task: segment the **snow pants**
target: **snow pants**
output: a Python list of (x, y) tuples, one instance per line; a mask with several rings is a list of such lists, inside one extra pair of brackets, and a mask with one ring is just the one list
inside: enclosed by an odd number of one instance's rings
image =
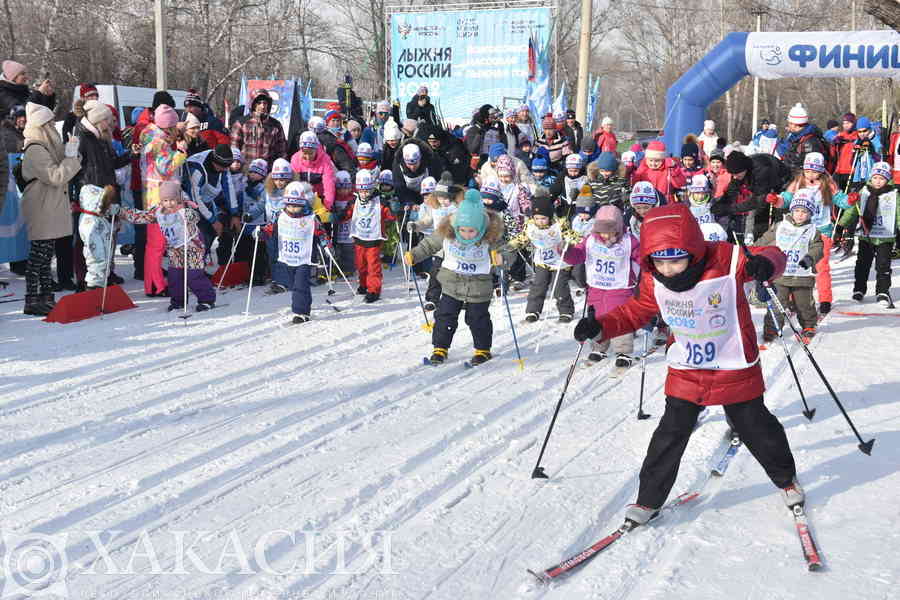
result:
[(307, 265), (292, 266), (282, 265), (292, 283), (289, 289), (292, 291), (292, 312), (296, 315), (310, 315), (312, 299), (310, 280), (311, 265)]
[(383, 277), (381, 258), (381, 244), (371, 247), (366, 247), (359, 244), (355, 244), (355, 259), (359, 280), (359, 286), (365, 288), (369, 293), (380, 294), (382, 289)]
[[(533, 281), (529, 289), (526, 312), (540, 315), (550, 288), (557, 278), (557, 271), (535, 264)], [(559, 314), (574, 315), (574, 304), (571, 294), (569, 283), (572, 273), (571, 269), (560, 269), (559, 275), (553, 295), (556, 301)]]
[(823, 246), (824, 250), (823, 258), (816, 264), (816, 285), (819, 303), (826, 302), (833, 302), (832, 287), (832, 281), (830, 267), (830, 262), (831, 250), (833, 246), (833, 241), (831, 237), (822, 235)]
[(55, 249), (55, 239), (31, 240), (25, 273), (26, 281), (26, 294), (31, 295), (53, 293), (51, 268), (51, 264)]
[(432, 343), (436, 347), (449, 349), (458, 326), (459, 312), (466, 310), (465, 321), (472, 333), (474, 349), (479, 350), (491, 350), (493, 327), (489, 311), (490, 301), (478, 303), (465, 302), (444, 294), (440, 299), (435, 312), (435, 321), (432, 333)]
[(144, 288), (146, 294), (159, 293), (167, 290), (167, 284), (162, 271), (162, 260), (166, 250), (166, 241), (158, 224), (151, 223), (146, 226), (146, 242), (144, 258)]
[(873, 244), (865, 239), (860, 239), (858, 249), (855, 272), (854, 292), (866, 293), (869, 273), (874, 260), (876, 276), (876, 294), (888, 294), (891, 286), (891, 256), (893, 244), (887, 243)]
[[(198, 302), (213, 303), (216, 298), (215, 290), (212, 285), (209, 277), (203, 269), (188, 269), (187, 280), (188, 289), (196, 296)], [(170, 266), (167, 273), (170, 304), (182, 309), (185, 297), (184, 284), (184, 269)]]
[[(652, 508), (659, 508), (664, 504), (676, 479), (681, 459), (696, 423), (697, 418), (703, 407), (694, 403), (672, 397), (667, 397), (665, 411), (651, 439), (640, 473), (640, 482), (637, 504)], [(783, 427), (776, 417), (769, 412), (761, 396), (753, 400), (722, 406), (734, 429), (753, 456), (761, 465), (775, 486), (781, 489), (791, 484), (796, 474), (796, 466)]]
[[(782, 305), (786, 307), (789, 305), (789, 298), (792, 293), (796, 309), (798, 320), (802, 328), (816, 328), (818, 321), (817, 311), (813, 298), (812, 287), (788, 286), (776, 283), (777, 296)], [(778, 321), (777, 326), (772, 320), (768, 310), (764, 320), (764, 330), (774, 331), (782, 328), (784, 324), (784, 316), (776, 310)]]

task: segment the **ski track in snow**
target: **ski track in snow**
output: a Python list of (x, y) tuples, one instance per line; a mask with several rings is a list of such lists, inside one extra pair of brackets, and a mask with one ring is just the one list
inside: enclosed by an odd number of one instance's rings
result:
[[(336, 313), (324, 303), (325, 287), (314, 288), (313, 322), (288, 327), (290, 294), (266, 297), (255, 287), (250, 317), (242, 316), (246, 291), (231, 291), (219, 299), (225, 306), (182, 322), (163, 310), (169, 299), (146, 299), (134, 281), (125, 285), (139, 308), (69, 325), (48, 324), (20, 314), (20, 304), (1, 305), (4, 375), (0, 390), (0, 492), (3, 530), (18, 535), (64, 536), (70, 598), (260, 599), (331, 598), (585, 598), (634, 600), (671, 598), (888, 598), (897, 582), (898, 516), (892, 499), (900, 487), (896, 360), (898, 343), (888, 319), (829, 315), (810, 347), (864, 438), (877, 437), (872, 457), (866, 457), (800, 347), (788, 342), (815, 420), (807, 424), (792, 376), (778, 342), (763, 353), (768, 405), (785, 425), (808, 497), (808, 511), (827, 569), (806, 574), (791, 515), (746, 447), (741, 447), (723, 478), (709, 478), (710, 465), (727, 449), (723, 411), (714, 407), (691, 438), (672, 494), (704, 487), (701, 499), (669, 513), (655, 525), (631, 533), (571, 575), (547, 586), (536, 585), (524, 568), (543, 569), (581, 550), (619, 526), (624, 505), (634, 500), (643, 453), (663, 408), (664, 355), (661, 351), (647, 358), (646, 421), (635, 420), (640, 371), (637, 364), (618, 381), (607, 378), (609, 363), (576, 370), (542, 463), (550, 480), (531, 480), (530, 475), (576, 347), (569, 326), (545, 325), (540, 354), (534, 352), (541, 323), (523, 325), (524, 294), (509, 297), (526, 368), (519, 372), (504, 305), (493, 300), (494, 360), (472, 370), (460, 363), (471, 354), (471, 337), (462, 319), (446, 366), (421, 367), (431, 348), (418, 305), (398, 270), (387, 271), (382, 301)], [(250, 570), (226, 558), (224, 573), (177, 570), (174, 536), (185, 531), (187, 542), (206, 532), (195, 551), (204, 564), (215, 565), (235, 535), (247, 549)], [(836, 310), (859, 310), (849, 300), (853, 262), (833, 265)], [(390, 561), (350, 542), (340, 556), (335, 539), (357, 540), (376, 531), (390, 535)], [(102, 536), (109, 557), (120, 568), (134, 558), (137, 574), (112, 573), (85, 531), (119, 531)], [(281, 530), (293, 533), (273, 536), (266, 547), (267, 573), (252, 552), (260, 535)], [(303, 536), (316, 533), (315, 572), (304, 572), (309, 557)], [(144, 550), (150, 543), (163, 573), (153, 573)], [(347, 308), (350, 294), (340, 288), (332, 300)], [(764, 312), (753, 310), (759, 330)]]

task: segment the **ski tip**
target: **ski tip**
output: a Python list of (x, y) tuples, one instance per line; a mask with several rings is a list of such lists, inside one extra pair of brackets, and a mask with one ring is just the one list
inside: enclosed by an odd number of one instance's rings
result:
[(531, 575), (541, 584), (545, 584), (549, 583), (550, 579), (544, 574), (539, 574), (534, 571), (530, 569), (525, 570)]

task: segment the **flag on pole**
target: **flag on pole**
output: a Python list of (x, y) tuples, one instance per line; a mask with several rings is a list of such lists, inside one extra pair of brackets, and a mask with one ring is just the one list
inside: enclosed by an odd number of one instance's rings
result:
[(600, 78), (593, 79), (593, 76), (590, 77), (588, 87), (589, 91), (587, 111), (584, 126), (588, 130), (592, 129), (592, 125), (598, 104), (599, 96), (599, 88)]
[(313, 115), (313, 99), (311, 89), (311, 79), (307, 84), (306, 90), (301, 101), (301, 115), (303, 122), (304, 127)]
[(564, 115), (567, 109), (568, 109), (566, 93), (566, 83), (564, 80), (562, 86), (552, 105), (552, 112), (555, 117), (560, 114)]
[(551, 101), (550, 80), (549, 31), (546, 45), (541, 43), (538, 33), (533, 32), (529, 41), (529, 71), (526, 83), (526, 92), (525, 103), (528, 107), (534, 120), (539, 121), (550, 109)]
[(243, 113), (244, 115), (248, 115), (250, 111), (249, 106), (249, 93), (247, 80), (246, 76), (242, 73), (241, 80), (240, 91), (239, 93), (238, 104), (244, 106)]

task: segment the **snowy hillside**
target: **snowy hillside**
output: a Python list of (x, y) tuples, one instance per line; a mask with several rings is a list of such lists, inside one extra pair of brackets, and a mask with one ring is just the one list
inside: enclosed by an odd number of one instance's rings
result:
[[(549, 481), (529, 478), (576, 348), (569, 326), (549, 323), (537, 355), (537, 325), (523, 325), (524, 294), (510, 299), (527, 369), (519, 372), (503, 304), (492, 303), (495, 360), (470, 371), (461, 364), (471, 353), (471, 336), (462, 321), (445, 367), (422, 367), (430, 345), (417, 304), (398, 269), (388, 273), (382, 302), (336, 312), (325, 304), (325, 288), (314, 288), (313, 323), (289, 327), (289, 295), (267, 297), (255, 288), (250, 317), (243, 316), (245, 291), (221, 295), (222, 308), (183, 321), (164, 311), (168, 298), (145, 299), (139, 281), (125, 286), (139, 308), (74, 324), (49, 324), (21, 314), (21, 302), (0, 304), (0, 512), (4, 544), (2, 598), (26, 597), (20, 585), (41, 580), (43, 586), (33, 597), (134, 600), (405, 599), (794, 599), (897, 598), (900, 579), (900, 404), (900, 321), (874, 305), (850, 303), (853, 261), (833, 265), (836, 306), (810, 347), (864, 438), (878, 439), (867, 458), (801, 349), (789, 341), (808, 401), (818, 412), (809, 424), (781, 348), (776, 343), (763, 353), (768, 405), (785, 425), (808, 496), (807, 509), (826, 569), (808, 573), (790, 514), (746, 447), (737, 453), (724, 477), (707, 481), (711, 463), (726, 450), (723, 411), (713, 408), (690, 442), (672, 495), (702, 488), (700, 499), (627, 536), (566, 579), (543, 587), (525, 572), (549, 567), (615, 530), (636, 494), (637, 472), (663, 405), (664, 357), (660, 351), (648, 359), (645, 408), (654, 418), (636, 420), (640, 368), (633, 368), (619, 382), (607, 379), (607, 365), (576, 371), (543, 461)], [(350, 296), (342, 284), (335, 299), (346, 308)], [(19, 295), (25, 282), (3, 271)], [(843, 316), (836, 311), (869, 311), (877, 316)]]

